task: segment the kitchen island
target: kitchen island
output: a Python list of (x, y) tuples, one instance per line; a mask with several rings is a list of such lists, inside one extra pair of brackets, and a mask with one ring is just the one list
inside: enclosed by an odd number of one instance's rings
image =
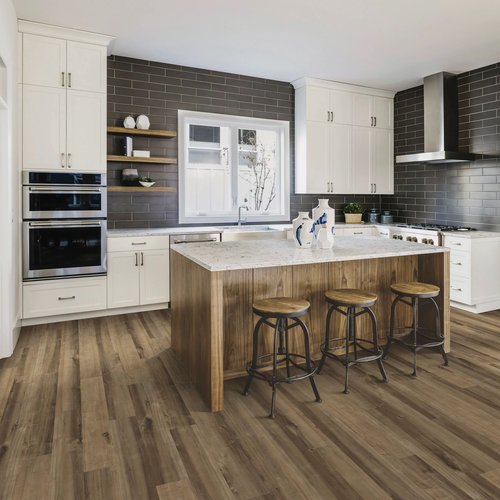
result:
[[(289, 296), (306, 298), (312, 304), (305, 321), (310, 330), (312, 357), (320, 358), (320, 345), (323, 339), (327, 306), (324, 300), (324, 291), (335, 288), (359, 288), (378, 294), (378, 301), (373, 308), (378, 320), (379, 336), (383, 345), (389, 328), (389, 314), (392, 297), (390, 284), (399, 281), (422, 281), (440, 286), (441, 292), (437, 300), (441, 313), (441, 325), (447, 353), (450, 348), (449, 305), (449, 251), (445, 248), (374, 237), (336, 237), (334, 247), (328, 250), (316, 249), (297, 249), (292, 240), (264, 240), (180, 245), (171, 252), (171, 281), (172, 347), (182, 365), (212, 411), (222, 411), (224, 404), (224, 380), (245, 375), (246, 364), (251, 358), (252, 335), (255, 319), (252, 312), (252, 302), (257, 299), (276, 296)], [(410, 307), (399, 306), (395, 324), (402, 326), (410, 324)], [(432, 326), (433, 320), (423, 308), (419, 319), (421, 324)], [(271, 335), (264, 335), (261, 350), (271, 352)], [(296, 352), (303, 351), (299, 335), (296, 344), (289, 347)], [(360, 318), (359, 334), (367, 331), (363, 322), (368, 319)], [(342, 318), (337, 318), (332, 328), (342, 328)]]

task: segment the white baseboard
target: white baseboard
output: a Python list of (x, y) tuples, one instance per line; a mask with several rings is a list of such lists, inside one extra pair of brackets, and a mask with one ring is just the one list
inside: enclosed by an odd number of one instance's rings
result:
[(500, 300), (495, 300), (493, 301), (485, 302), (478, 304), (472, 305), (468, 305), (457, 302), (451, 301), (450, 306), (469, 312), (478, 314), (482, 313), (496, 310), (500, 309)]
[(124, 314), (164, 309), (169, 309), (169, 303), (160, 303), (158, 304), (110, 309), (106, 309), (95, 311), (45, 317), (25, 319), (21, 320), (22, 327), (28, 326), (76, 320)]

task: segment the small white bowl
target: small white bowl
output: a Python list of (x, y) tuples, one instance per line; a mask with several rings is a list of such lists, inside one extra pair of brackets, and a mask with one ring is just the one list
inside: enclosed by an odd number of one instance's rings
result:
[(143, 181), (139, 181), (139, 182), (141, 185), (142, 186), (148, 188), (153, 186), (156, 182), (157, 181), (147, 182)]

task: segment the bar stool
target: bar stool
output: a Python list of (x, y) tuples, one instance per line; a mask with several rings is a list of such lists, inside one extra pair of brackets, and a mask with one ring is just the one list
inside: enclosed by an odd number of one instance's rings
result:
[[(288, 383), (309, 378), (317, 402), (322, 402), (314, 380), (316, 368), (310, 356), (309, 332), (305, 324), (299, 318), (305, 315), (311, 306), (307, 300), (284, 297), (277, 297), (255, 301), (252, 306), (254, 314), (260, 317), (255, 327), (253, 335), (253, 349), (252, 360), (247, 367), (248, 377), (243, 395), (247, 395), (254, 376), (268, 382), (272, 389), (271, 418), (275, 417), (276, 388), (279, 383)], [(272, 353), (258, 355), (259, 333), (262, 325), (268, 325), (274, 329), (274, 348)], [(298, 354), (289, 352), (289, 330), (298, 326), (302, 329), (304, 341), (305, 355)], [(281, 363), (286, 366), (286, 377), (278, 376), (278, 367)], [(305, 372), (294, 375), (291, 375), (291, 365)], [(272, 366), (271, 374), (267, 373), (262, 369)], [(305, 367), (299, 364), (300, 360), (305, 361)]]
[[(413, 376), (417, 376), (417, 352), (422, 349), (427, 348), (439, 347), (445, 366), (448, 366), (448, 359), (444, 349), (444, 338), (441, 333), (440, 310), (434, 298), (438, 296), (440, 292), (440, 288), (434, 285), (420, 282), (402, 282), (391, 285), (391, 290), (396, 296), (391, 305), (389, 338), (384, 351), (384, 358), (386, 357), (393, 342), (399, 342), (413, 352)], [(404, 329), (411, 329), (395, 335), (394, 318), (396, 305), (400, 302), (412, 307), (412, 323), (411, 327), (401, 327)], [(433, 336), (428, 336), (428, 330), (419, 327), (418, 320), (419, 306), (431, 303), (435, 311), (435, 331)], [(410, 341), (406, 341), (404, 337), (410, 337)]]
[[(387, 377), (382, 360), (383, 351), (378, 344), (377, 324), (375, 315), (371, 309), (377, 300), (377, 295), (357, 289), (338, 289), (325, 292), (325, 299), (329, 306), (326, 322), (325, 342), (321, 345), (322, 357), (318, 369), (318, 374), (322, 369), (327, 357), (334, 359), (342, 363), (345, 368), (345, 394), (349, 394), (348, 379), (349, 367), (358, 363), (377, 361), (383, 380), (387, 383)], [(358, 339), (356, 332), (356, 318), (364, 314), (368, 314), (371, 320), (372, 328), (372, 340)], [(345, 337), (330, 338), (330, 324), (334, 311), (346, 316)], [(363, 356), (358, 357), (358, 347), (367, 354)], [(335, 351), (345, 349), (343, 354), (335, 355)], [(374, 347), (368, 350), (363, 344), (370, 344)], [(352, 345), (353, 353), (349, 353)], [(357, 307), (362, 310), (356, 312)]]

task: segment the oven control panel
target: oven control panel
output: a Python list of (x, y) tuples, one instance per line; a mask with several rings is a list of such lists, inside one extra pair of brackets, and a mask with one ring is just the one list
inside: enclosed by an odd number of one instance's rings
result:
[(403, 232), (397, 230), (392, 233), (392, 239), (411, 242), (424, 244), (431, 245), (439, 245), (439, 240), (438, 236), (433, 235), (425, 236), (420, 234), (416, 234)]

